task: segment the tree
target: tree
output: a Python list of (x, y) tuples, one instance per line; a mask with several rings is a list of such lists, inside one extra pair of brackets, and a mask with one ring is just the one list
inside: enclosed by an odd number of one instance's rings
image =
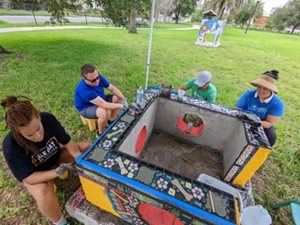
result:
[(113, 23), (117, 26), (121, 26), (128, 27), (128, 31), (131, 33), (137, 33), (136, 24), (136, 18), (139, 16), (149, 18), (149, 14), (151, 6), (151, 1), (149, 0), (96, 0), (97, 4), (103, 9), (103, 15), (111, 19)]
[(247, 2), (247, 0), (211, 0), (207, 3), (208, 7), (208, 8), (212, 9), (220, 16), (217, 18), (221, 19), (222, 18), (225, 11), (226, 10), (233, 12), (234, 11), (238, 10), (243, 4)]
[(47, 12), (48, 11), (51, 15), (51, 17), (57, 19), (58, 21), (62, 21), (64, 19), (65, 15), (65, 10), (68, 9), (72, 10), (76, 10), (78, 6), (76, 3), (76, 0), (43, 0), (46, 5)]
[[(253, 10), (255, 10), (256, 5), (256, 1), (252, 0), (249, 0), (247, 3), (243, 4), (239, 10), (234, 17), (235, 21), (236, 24), (240, 24), (243, 29), (244, 26), (247, 22), (248, 21), (252, 19)], [(254, 18), (258, 18), (262, 16), (263, 12), (263, 4), (265, 3), (260, 2), (257, 7), (254, 16)]]
[(158, 21), (159, 15), (162, 15), (164, 18), (164, 23), (166, 18), (166, 17), (170, 15), (174, 9), (173, 2), (173, 0), (157, 0), (156, 3), (155, 16), (155, 20)]
[(272, 26), (276, 28), (279, 32), (283, 30), (287, 26), (286, 21), (287, 23), (286, 16), (288, 12), (288, 9), (285, 7), (282, 8), (276, 9), (272, 15), (271, 16), (271, 22)]
[(296, 28), (300, 26), (300, 0), (291, 0), (285, 5), (281, 8), (277, 9), (271, 16), (272, 25), (278, 29), (280, 31), (288, 27), (290, 27), (290, 33), (293, 34)]
[(11, 2), (18, 4), (22, 4), (26, 3), (31, 4), (31, 11), (36, 25), (38, 25), (37, 22), (35, 14), (35, 10), (36, 10), (38, 4), (40, 4), (43, 2), (40, 0), (14, 0)]
[(174, 8), (172, 12), (175, 16), (175, 22), (178, 23), (180, 16), (186, 16), (188, 13), (189, 15), (192, 14), (194, 12), (197, 4), (197, 0), (174, 0), (173, 2), (173, 6)]

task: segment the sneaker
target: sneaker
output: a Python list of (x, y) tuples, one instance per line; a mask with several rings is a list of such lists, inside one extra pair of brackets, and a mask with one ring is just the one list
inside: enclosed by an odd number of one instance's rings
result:
[(99, 133), (97, 130), (96, 133), (96, 139), (100, 137), (102, 134), (103, 133)]

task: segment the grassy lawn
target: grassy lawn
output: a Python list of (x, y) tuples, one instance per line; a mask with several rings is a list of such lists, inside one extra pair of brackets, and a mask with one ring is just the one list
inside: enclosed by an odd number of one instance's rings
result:
[[(197, 35), (197, 31), (176, 31), (160, 29), (153, 32), (153, 45), (149, 84), (158, 85), (162, 83), (171, 84), (177, 87), (201, 70), (210, 70), (213, 75), (213, 82), (218, 89), (217, 103), (235, 107), (235, 102), (246, 89), (250, 88), (249, 81), (253, 80), (266, 70), (275, 69), (280, 70), (280, 78), (278, 82), (279, 96), (284, 100), (286, 107), (285, 115), (276, 126), (278, 138), (272, 153), (267, 162), (252, 179), (255, 201), (267, 208), (272, 215), (275, 224), (291, 224), (287, 209), (272, 211), (269, 207), (269, 203), (299, 197), (300, 177), (300, 122), (300, 102), (299, 98), (300, 74), (300, 37), (291, 35), (253, 31), (244, 36), (243, 30), (227, 27), (221, 38), (222, 45), (218, 48), (206, 48), (193, 45)], [(95, 64), (101, 72), (127, 96), (130, 101), (134, 100), (135, 88), (144, 84), (145, 79), (148, 30), (140, 30), (138, 35), (128, 34), (125, 30), (95, 29), (23, 32), (0, 34), (0, 44), (17, 53), (10, 55), (0, 55), (0, 99), (7, 95), (27, 95), (41, 111), (49, 111), (56, 115), (75, 140), (94, 140), (95, 135), (84, 128), (73, 105), (73, 94), (75, 86), (80, 79), (79, 69), (82, 64), (87, 63)], [(6, 224), (46, 224), (45, 220), (39, 214), (29, 195), (20, 185), (16, 184), (7, 167), (2, 154), (0, 154), (0, 196), (2, 200), (0, 204), (0, 221), (4, 220)], [(1, 119), (0, 128), (1, 143), (7, 131), (3, 131), (6, 126)], [(62, 201), (66, 198), (62, 192)]]
[[(0, 9), (0, 15), (30, 15), (28, 16), (32, 15), (32, 12), (29, 10), (24, 10), (6, 9)], [(48, 16), (52, 15), (47, 11), (45, 10), (38, 10), (33, 12), (36, 14), (34, 15), (39, 16)], [(84, 13), (82, 12), (78, 12), (66, 11), (66, 16), (84, 16)], [(99, 11), (93, 11), (91, 10), (86, 13), (87, 16), (93, 16), (98, 17), (96, 16), (101, 16), (101, 15)]]

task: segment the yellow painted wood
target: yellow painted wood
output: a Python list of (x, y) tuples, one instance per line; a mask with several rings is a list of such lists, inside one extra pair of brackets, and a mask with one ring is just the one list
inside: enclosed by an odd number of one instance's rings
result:
[(266, 148), (260, 147), (259, 148), (255, 154), (244, 167), (237, 177), (234, 179), (233, 184), (244, 187), (246, 183), (253, 175), (266, 160), (268, 156), (271, 152), (271, 150)]
[(234, 204), (235, 208), (235, 215), (236, 223), (237, 225), (241, 225), (241, 217), (240, 212), (241, 208), (240, 210), (238, 199), (235, 198)]
[(80, 116), (83, 123), (83, 124), (88, 126), (90, 131), (92, 131), (96, 130), (97, 126), (97, 119), (88, 119), (81, 116)]
[(82, 185), (83, 190), (85, 194), (86, 199), (94, 205), (95, 205), (104, 210), (120, 218), (122, 217), (114, 210), (112, 205), (105, 192), (105, 187), (104, 187), (85, 178), (80, 176), (80, 181)]

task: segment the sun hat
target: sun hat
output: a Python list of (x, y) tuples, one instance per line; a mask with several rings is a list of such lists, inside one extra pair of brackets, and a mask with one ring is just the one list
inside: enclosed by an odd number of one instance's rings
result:
[(256, 87), (260, 86), (263, 87), (264, 87), (272, 91), (277, 94), (278, 92), (278, 90), (276, 86), (275, 85), (276, 81), (278, 78), (278, 74), (279, 72), (275, 70), (271, 70), (273, 71), (267, 71), (261, 75), (262, 76), (257, 79), (252, 81), (251, 80), (250, 84)]
[(206, 71), (203, 71), (199, 73), (194, 83), (195, 84), (200, 87), (202, 87), (206, 84), (211, 81), (212, 75), (210, 72)]

